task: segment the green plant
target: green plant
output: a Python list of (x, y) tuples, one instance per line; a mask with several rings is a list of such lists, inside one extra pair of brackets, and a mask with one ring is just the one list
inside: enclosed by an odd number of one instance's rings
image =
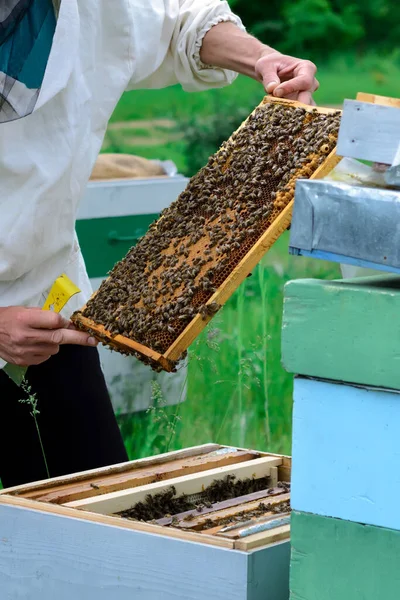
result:
[(174, 413), (171, 416), (166, 409), (167, 404), (160, 385), (157, 381), (153, 380), (151, 383), (152, 391), (152, 405), (147, 409), (147, 413), (153, 414), (154, 423), (159, 423), (165, 432), (165, 452), (169, 452), (173, 438), (176, 434), (177, 426), (181, 418), (179, 414), (184, 389), (186, 385), (186, 378), (181, 391), (179, 400)]
[(26, 379), (24, 379), (21, 384), (22, 390), (27, 394), (27, 398), (22, 398), (18, 400), (22, 404), (26, 404), (31, 407), (30, 414), (34, 421), (39, 441), (44, 462), (48, 478), (50, 478), (50, 475), (46, 455), (45, 453), (41, 435), (37, 417), (40, 413), (37, 407), (38, 401), (37, 394), (32, 392), (32, 388), (31, 387)]

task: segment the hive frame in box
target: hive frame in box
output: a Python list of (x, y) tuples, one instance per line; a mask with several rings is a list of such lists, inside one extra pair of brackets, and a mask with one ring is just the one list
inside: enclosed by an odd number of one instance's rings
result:
[[(101, 325), (97, 324), (92, 320), (79, 314), (75, 318), (76, 322), (113, 348), (131, 353), (138, 353), (154, 364), (166, 371), (174, 370), (175, 365), (182, 355), (205, 327), (212, 317), (197, 314), (182, 332), (164, 353), (158, 352), (140, 343), (118, 334), (114, 336)], [(290, 225), (294, 201), (292, 200), (281, 212), (211, 297), (207, 302), (206, 306), (215, 303), (222, 306), (245, 279), (265, 254)], [(294, 101), (266, 96), (260, 105), (267, 103), (274, 103), (303, 108), (309, 112), (316, 111), (321, 114), (333, 114), (341, 111), (335, 109), (310, 106)], [(340, 161), (334, 149), (310, 177), (310, 179), (324, 178)], [(248, 119), (247, 118), (239, 128), (240, 129), (245, 125)]]
[[(290, 480), (291, 461), (289, 457), (211, 444), (204, 445), (164, 454), (149, 458), (42, 481), (6, 489), (0, 492), (0, 507), (4, 505), (106, 525), (198, 543), (247, 552), (257, 548), (290, 539), (290, 526), (285, 524), (268, 531), (253, 534), (243, 539), (233, 540), (191, 531), (186, 531), (145, 522), (135, 521), (108, 514), (128, 507), (151, 491), (161, 491), (175, 484), (178, 495), (182, 490), (188, 493), (201, 490), (201, 481), (222, 478), (227, 474), (238, 473), (245, 477), (271, 475), (276, 482), (278, 478), (286, 481)], [(158, 474), (153, 470), (157, 483), (147, 484), (127, 490), (123, 481), (113, 487), (115, 491), (104, 494), (100, 481), (118, 478), (144, 468), (158, 468), (172, 461), (186, 461), (186, 465), (197, 458), (200, 467), (196, 472), (178, 477), (178, 472), (174, 473), (174, 478), (158, 482)], [(55, 493), (63, 494), (70, 487), (81, 486), (81, 496), (77, 490), (72, 502), (69, 495), (64, 495), (62, 505), (40, 499), (50, 497), (53, 502), (57, 499)], [(219, 456), (222, 466), (202, 471), (203, 466), (214, 466), (213, 459)], [(237, 462), (229, 464), (229, 457), (236, 452), (239, 458)], [(84, 485), (91, 487), (89, 498)]]

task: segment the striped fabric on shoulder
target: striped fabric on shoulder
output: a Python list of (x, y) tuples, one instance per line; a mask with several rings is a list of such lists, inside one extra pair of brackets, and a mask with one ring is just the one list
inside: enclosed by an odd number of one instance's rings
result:
[(34, 109), (43, 80), (51, 48), (56, 25), (56, 19), (53, 0), (2, 0), (0, 7), (0, 123), (17, 119), (29, 115)]

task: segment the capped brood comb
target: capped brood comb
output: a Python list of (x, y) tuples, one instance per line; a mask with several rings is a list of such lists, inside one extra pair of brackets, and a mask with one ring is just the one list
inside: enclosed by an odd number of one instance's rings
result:
[(335, 154), (335, 150), (340, 121), (340, 111), (310, 107), (296, 102), (266, 97), (235, 133), (190, 181), (177, 200), (162, 212), (160, 219), (151, 225), (148, 232), (113, 270), (84, 308), (73, 315), (75, 325), (120, 352), (133, 354), (157, 370), (173, 371), (187, 349), (212, 317), (226, 301), (290, 224), (296, 179), (322, 177), (336, 165), (339, 159)]

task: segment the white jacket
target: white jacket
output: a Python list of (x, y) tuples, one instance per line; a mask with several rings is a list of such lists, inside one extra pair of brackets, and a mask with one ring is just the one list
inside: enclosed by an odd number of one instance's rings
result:
[(102, 143), (108, 121), (122, 93), (127, 89), (158, 88), (178, 83), (187, 91), (196, 91), (230, 84), (236, 76), (233, 72), (201, 65), (199, 53), (204, 35), (215, 24), (222, 21), (231, 21), (241, 26), (240, 20), (231, 12), (227, 2), (216, 0), (62, 0), (57, 26), (41, 92), (34, 112), (25, 118), (0, 125), (0, 306), (22, 305), (29, 306), (42, 306), (48, 291), (55, 279), (64, 271), (80, 287), (82, 293), (73, 298), (66, 307), (67, 316), (83, 304), (91, 292), (90, 285), (74, 232), (77, 209)]

